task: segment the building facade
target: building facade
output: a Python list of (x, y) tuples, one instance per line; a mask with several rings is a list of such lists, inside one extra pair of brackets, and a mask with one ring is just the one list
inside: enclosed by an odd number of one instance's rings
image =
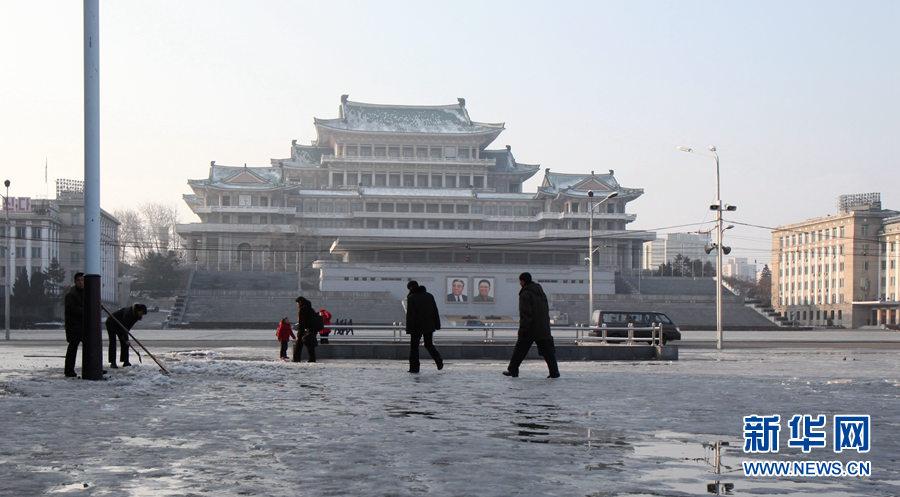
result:
[(754, 263), (750, 263), (747, 258), (733, 257), (727, 260), (723, 265), (722, 273), (724, 277), (736, 278), (747, 281), (757, 281), (757, 265)]
[(889, 326), (895, 329), (900, 329), (900, 286), (900, 215), (884, 219), (879, 236), (879, 255), (877, 285), (877, 302), (870, 304), (870, 321), (877, 325)]
[[(26, 197), (9, 198), (5, 206), (9, 214), (9, 236), (4, 238), (0, 253), (0, 280), (2, 280), (2, 290), (0, 296), (13, 287), (16, 278), (23, 274), (29, 281), (33, 273), (47, 271), (53, 259), (59, 259), (60, 218), (58, 208), (54, 202), (44, 199), (34, 199)], [(6, 228), (6, 212), (0, 221)]]
[[(640, 267), (642, 243), (655, 235), (626, 229), (636, 216), (626, 212), (626, 204), (642, 195), (642, 189), (621, 187), (612, 170), (605, 173), (565, 174), (546, 170), (537, 192), (523, 192), (522, 183), (539, 172), (541, 166), (517, 162), (509, 146), (490, 149), (505, 124), (472, 122), (463, 99), (452, 105), (434, 106), (378, 105), (351, 101), (343, 95), (337, 118), (314, 119), (317, 137), (309, 146), (292, 142), (290, 158), (274, 159), (264, 167), (210, 165), (208, 178), (188, 181), (193, 193), (184, 198), (201, 222), (177, 226), (191, 261), (197, 269), (296, 272), (301, 283), (326, 291), (352, 286), (355, 291), (384, 290), (387, 282), (431, 275), (433, 292), (452, 295), (453, 280), (465, 280), (466, 300), (491, 297), (476, 293), (479, 284), (504, 281), (524, 270), (540, 269), (573, 286), (573, 293), (586, 291), (587, 226), (591, 218), (589, 190), (597, 192), (594, 200), (614, 191), (619, 195), (593, 210), (598, 293), (614, 293), (613, 273), (618, 269)], [(388, 284), (406, 291), (401, 283)]]
[(880, 199), (875, 203), (869, 193), (865, 202), (848, 201), (846, 196), (841, 196), (840, 209), (837, 214), (779, 227), (773, 231), (772, 270), (772, 297), (774, 309), (790, 320), (806, 325), (833, 325), (853, 328), (877, 324), (872, 308), (880, 302), (885, 274), (881, 270), (880, 262), (886, 262), (882, 248), (889, 235), (884, 234), (885, 221), (898, 212), (881, 209)]
[(657, 270), (661, 264), (672, 263), (679, 254), (692, 260), (698, 260), (705, 263), (711, 260), (710, 255), (706, 253), (705, 248), (710, 242), (710, 235), (706, 233), (671, 233), (643, 244), (643, 269), (650, 270)]

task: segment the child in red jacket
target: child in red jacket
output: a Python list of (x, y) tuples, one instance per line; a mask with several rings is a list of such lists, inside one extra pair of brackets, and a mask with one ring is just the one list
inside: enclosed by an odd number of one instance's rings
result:
[(280, 322), (276, 331), (276, 337), (280, 343), (280, 358), (283, 360), (287, 360), (287, 350), (290, 339), (294, 339), (296, 338), (292, 330), (290, 322), (286, 316)]

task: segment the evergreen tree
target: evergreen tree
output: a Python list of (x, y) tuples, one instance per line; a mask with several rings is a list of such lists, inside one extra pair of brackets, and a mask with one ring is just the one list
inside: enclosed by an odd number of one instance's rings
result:
[(66, 272), (61, 266), (57, 258), (53, 258), (46, 272), (47, 278), (50, 284), (50, 289), (48, 293), (51, 295), (59, 295), (66, 282), (65, 280)]
[(772, 276), (771, 271), (767, 264), (766, 264), (762, 270), (757, 285), (757, 296), (765, 306), (771, 306), (771, 296)]

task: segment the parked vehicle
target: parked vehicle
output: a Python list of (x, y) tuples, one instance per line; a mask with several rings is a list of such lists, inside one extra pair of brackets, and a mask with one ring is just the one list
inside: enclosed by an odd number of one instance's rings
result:
[(641, 328), (650, 328), (657, 324), (662, 325), (663, 337), (663, 345), (673, 340), (681, 340), (680, 328), (664, 313), (653, 311), (608, 311), (594, 310), (592, 317), (592, 330), (588, 333), (592, 336), (602, 336), (602, 325), (606, 324), (608, 337), (628, 337), (628, 325), (632, 323), (634, 328), (639, 328), (634, 331), (634, 337), (640, 339), (650, 339), (653, 331)]
[(469, 319), (471, 320), (466, 320), (465, 325), (465, 326), (470, 327), (466, 329), (470, 331), (477, 329), (472, 327), (484, 327), (485, 323), (480, 320), (474, 319)]

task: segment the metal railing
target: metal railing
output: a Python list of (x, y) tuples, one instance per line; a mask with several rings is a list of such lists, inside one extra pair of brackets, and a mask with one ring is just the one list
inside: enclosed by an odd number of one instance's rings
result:
[[(648, 327), (609, 327), (605, 324), (598, 327), (568, 326), (551, 328), (556, 343), (598, 346), (631, 346), (640, 345), (663, 346), (663, 333), (662, 326), (658, 324)], [(457, 340), (465, 342), (496, 343), (511, 343), (517, 340), (518, 326), (490, 323), (474, 325), (445, 326), (435, 333), (443, 340)], [(405, 340), (406, 331), (404, 323), (396, 322), (389, 325), (338, 325), (330, 324), (325, 327), (332, 331), (328, 336), (329, 341), (374, 341), (401, 342)], [(637, 336), (643, 332), (648, 332), (647, 336)], [(345, 333), (352, 330), (353, 335), (349, 335)], [(344, 330), (343, 334), (337, 333)]]

